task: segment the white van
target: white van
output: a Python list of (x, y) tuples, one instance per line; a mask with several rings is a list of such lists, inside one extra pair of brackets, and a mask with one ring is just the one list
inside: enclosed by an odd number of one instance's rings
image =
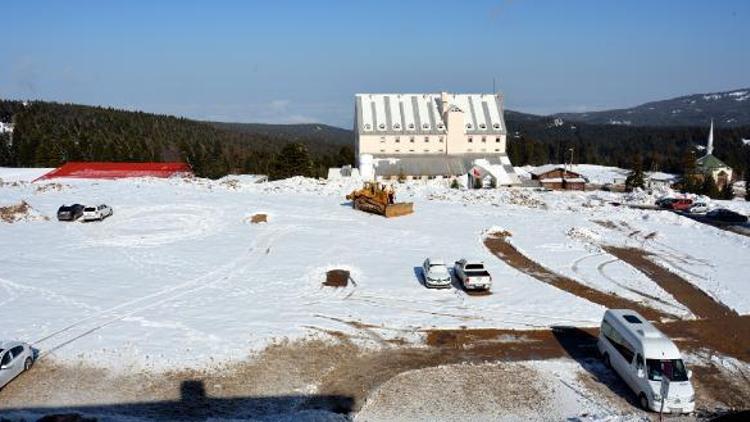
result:
[(686, 369), (679, 351), (673, 342), (638, 313), (631, 310), (607, 310), (604, 315), (597, 344), (605, 364), (614, 369), (636, 394), (642, 407), (647, 410), (660, 411), (662, 406), (662, 380), (665, 375), (668, 388), (663, 408), (664, 413), (692, 413), (695, 408), (694, 392), (690, 379), (693, 373)]

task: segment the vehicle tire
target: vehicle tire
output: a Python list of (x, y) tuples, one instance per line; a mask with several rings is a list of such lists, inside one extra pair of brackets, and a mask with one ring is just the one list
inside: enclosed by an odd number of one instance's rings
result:
[(32, 366), (33, 365), (33, 361), (32, 358), (29, 357), (25, 359), (24, 366), (24, 371), (28, 371)]
[(603, 356), (603, 362), (605, 366), (609, 369), (612, 369), (609, 354), (605, 352)]
[(644, 393), (640, 393), (639, 398), (639, 403), (642, 409), (646, 411), (650, 411), (648, 400), (645, 394)]

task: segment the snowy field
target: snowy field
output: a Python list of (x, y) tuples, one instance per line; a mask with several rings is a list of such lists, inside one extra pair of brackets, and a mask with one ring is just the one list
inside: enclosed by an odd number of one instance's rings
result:
[[(641, 273), (600, 249), (603, 244), (636, 246), (658, 254), (660, 264), (676, 272), (742, 314), (750, 313), (750, 287), (748, 283), (750, 238), (717, 229), (671, 213), (638, 210), (608, 205), (609, 200), (624, 201), (625, 195), (605, 192), (537, 192), (529, 190), (463, 191), (449, 189), (446, 182), (412, 182), (397, 186), (397, 199), (415, 201), (415, 214), (390, 220), (352, 210), (343, 196), (359, 184), (355, 181), (329, 182), (299, 178), (260, 184), (243, 175), (216, 181), (197, 179), (62, 180), (30, 184), (44, 169), (0, 169), (0, 208), (25, 201), (33, 208), (30, 219), (0, 224), (0, 308), (4, 317), (0, 337), (29, 341), (43, 354), (65, 361), (83, 361), (110, 369), (147, 368), (155, 370), (206, 366), (244, 358), (277, 339), (324, 335), (326, 331), (352, 332), (365, 323), (375, 344), (391, 339), (418, 342), (427, 328), (533, 328), (559, 325), (598, 326), (604, 308), (536, 280), (501, 262), (483, 246), (483, 236), (490, 231), (508, 230), (511, 242), (524, 254), (548, 268), (596, 288), (646, 303), (677, 316), (690, 319), (689, 311)], [(483, 259), (493, 276), (492, 295), (476, 297), (455, 289), (439, 291), (426, 290), (420, 282), (418, 268), (426, 256), (438, 256), (449, 262), (465, 257)], [(115, 215), (100, 223), (61, 223), (54, 218), (58, 206), (75, 202), (112, 205)], [(327, 270), (348, 269), (355, 284), (339, 289), (321, 286)], [(750, 207), (744, 200), (719, 204), (749, 214)], [(268, 223), (251, 224), (248, 218), (257, 213), (268, 214)]]

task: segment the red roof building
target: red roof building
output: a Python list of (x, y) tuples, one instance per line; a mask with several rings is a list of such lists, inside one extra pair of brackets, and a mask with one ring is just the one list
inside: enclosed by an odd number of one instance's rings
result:
[(43, 175), (35, 180), (43, 180), (57, 178), (111, 179), (134, 177), (154, 177), (165, 178), (177, 176), (192, 175), (192, 172), (188, 164), (180, 162), (68, 162), (62, 166)]

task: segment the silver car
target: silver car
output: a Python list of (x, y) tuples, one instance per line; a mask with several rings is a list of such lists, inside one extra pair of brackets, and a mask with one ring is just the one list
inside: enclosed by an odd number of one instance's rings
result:
[(432, 258), (428, 258), (424, 261), (422, 269), (424, 276), (425, 286), (429, 288), (451, 288), (452, 279), (450, 273), (443, 260)]
[(0, 341), (0, 389), (2, 388), (21, 373), (31, 368), (34, 361), (32, 348), (28, 344), (15, 341)]
[(107, 217), (111, 216), (114, 213), (111, 207), (105, 204), (101, 204), (97, 206), (86, 206), (83, 211), (83, 221), (100, 221)]

